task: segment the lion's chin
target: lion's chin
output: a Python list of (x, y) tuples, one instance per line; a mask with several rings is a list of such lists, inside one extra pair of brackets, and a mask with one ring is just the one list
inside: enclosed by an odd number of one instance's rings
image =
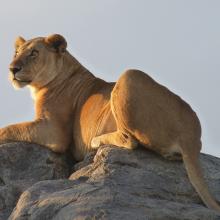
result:
[(30, 84), (32, 82), (30, 81), (21, 81), (14, 79), (12, 80), (12, 84), (15, 89), (19, 89), (24, 87)]

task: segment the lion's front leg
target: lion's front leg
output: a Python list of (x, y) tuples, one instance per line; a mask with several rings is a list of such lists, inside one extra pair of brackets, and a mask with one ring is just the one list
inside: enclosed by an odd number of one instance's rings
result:
[(49, 148), (55, 152), (64, 152), (68, 146), (68, 140), (66, 140), (64, 132), (59, 128), (49, 122), (50, 121), (44, 120), (38, 120), (31, 122), (27, 122), (16, 124), (10, 125), (6, 127), (0, 129), (0, 144), (11, 142), (29, 142), (34, 143), (45, 146)]

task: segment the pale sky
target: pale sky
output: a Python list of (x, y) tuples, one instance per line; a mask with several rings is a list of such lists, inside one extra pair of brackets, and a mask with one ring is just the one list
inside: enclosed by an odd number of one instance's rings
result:
[(164, 85), (187, 101), (197, 113), (201, 121), (203, 130), (203, 152), (220, 157), (220, 119), (219, 115), (220, 111), (220, 84), (220, 0), (214, 0), (93, 0), (69, 0), (64, 1), (56, 0), (40, 0), (36, 1), (26, 0), (1, 0), (0, 15), (1, 40), (0, 45), (1, 50), (0, 69), (0, 104), (0, 128), (12, 123), (32, 120), (34, 115), (33, 102), (27, 88), (16, 92), (8, 81), (8, 66), (11, 61), (14, 51), (13, 47), (15, 38), (20, 35), (27, 39), (57, 33), (62, 34), (68, 42), (68, 50), (95, 75), (109, 81), (115, 81), (124, 70), (130, 68), (136, 68), (146, 72), (157, 81)]

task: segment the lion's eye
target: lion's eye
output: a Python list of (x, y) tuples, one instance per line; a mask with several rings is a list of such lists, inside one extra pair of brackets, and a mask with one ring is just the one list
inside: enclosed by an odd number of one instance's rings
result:
[(15, 51), (14, 57), (16, 57), (18, 53), (18, 51)]
[(37, 57), (39, 52), (38, 51), (34, 49), (35, 50), (32, 50), (29, 56), (34, 58)]

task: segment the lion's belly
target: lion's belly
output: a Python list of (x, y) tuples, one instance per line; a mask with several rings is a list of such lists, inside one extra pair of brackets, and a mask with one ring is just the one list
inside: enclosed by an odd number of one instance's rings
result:
[(115, 131), (117, 129), (115, 120), (111, 110), (110, 103), (109, 99), (103, 99), (103, 97), (99, 95), (94, 95), (87, 100), (82, 107), (80, 112), (76, 118), (74, 123), (73, 130), (73, 146), (72, 146), (74, 158), (79, 161), (83, 159), (87, 152), (91, 151), (91, 141), (93, 137), (103, 134)]

